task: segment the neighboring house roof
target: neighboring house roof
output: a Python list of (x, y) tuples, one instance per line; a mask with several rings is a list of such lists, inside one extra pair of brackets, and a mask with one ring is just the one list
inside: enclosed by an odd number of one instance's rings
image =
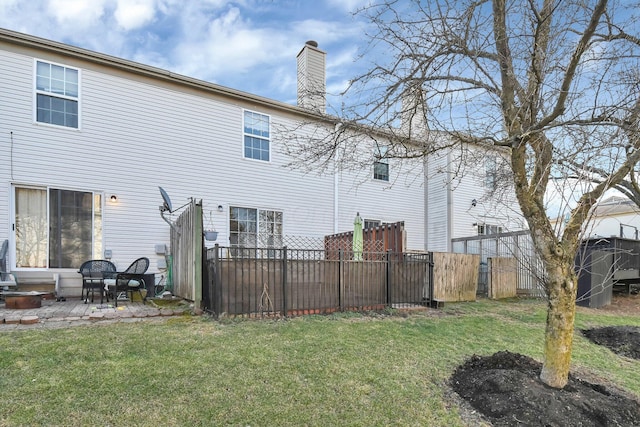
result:
[[(607, 217), (621, 215), (635, 214), (640, 215), (640, 207), (626, 197), (614, 196), (597, 203), (592, 209), (592, 217), (597, 218)], [(551, 223), (553, 224), (564, 220), (564, 217), (558, 217), (551, 219)]]
[(633, 202), (625, 197), (613, 196), (597, 204), (593, 211), (593, 217), (602, 217), (631, 214), (640, 214), (640, 208)]

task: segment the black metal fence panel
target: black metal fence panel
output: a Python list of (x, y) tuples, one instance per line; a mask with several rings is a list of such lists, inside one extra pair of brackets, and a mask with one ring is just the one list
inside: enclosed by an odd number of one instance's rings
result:
[(291, 249), (285, 248), (245, 248), (239, 249), (217, 246), (207, 250), (206, 270), (208, 274), (203, 295), (205, 309), (217, 316), (260, 316), (326, 313), (345, 310), (375, 310), (396, 305), (430, 305), (433, 291), (433, 266), (431, 253), (406, 254), (390, 252), (373, 254), (355, 262), (348, 251), (331, 252), (324, 250)]

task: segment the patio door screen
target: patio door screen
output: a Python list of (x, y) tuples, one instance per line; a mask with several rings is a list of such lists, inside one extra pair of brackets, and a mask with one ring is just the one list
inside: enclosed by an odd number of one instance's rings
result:
[(15, 187), (15, 234), (16, 268), (78, 268), (83, 261), (94, 258), (93, 254), (100, 254), (102, 249), (102, 224), (101, 195), (88, 192), (54, 189), (46, 189)]

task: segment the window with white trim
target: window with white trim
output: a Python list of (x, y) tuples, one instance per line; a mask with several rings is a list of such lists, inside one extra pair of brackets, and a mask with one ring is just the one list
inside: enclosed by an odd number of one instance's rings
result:
[(244, 154), (244, 158), (266, 161), (270, 161), (270, 117), (266, 115), (255, 112), (245, 110), (243, 120)]
[(485, 187), (489, 190), (495, 190), (497, 186), (497, 158), (490, 155), (485, 158)]
[(377, 146), (374, 155), (373, 174), (373, 178), (376, 180), (389, 181), (389, 163), (386, 157), (388, 151), (388, 147), (384, 146)]
[(364, 224), (363, 227), (365, 229), (375, 228), (381, 225), (382, 224), (380, 220), (366, 219), (364, 219), (363, 224)]
[(489, 224), (479, 224), (478, 223), (477, 228), (478, 235), (484, 235), (499, 234), (503, 232), (503, 228), (500, 226)]
[(245, 248), (278, 248), (282, 247), (283, 237), (283, 215), (281, 211), (236, 207), (230, 207), (230, 244), (232, 247)]
[(24, 187), (14, 187), (15, 219), (15, 267), (20, 268), (79, 268), (83, 261), (102, 257), (102, 196), (98, 193), (50, 188)]
[(38, 60), (36, 64), (35, 81), (35, 113), (37, 122), (73, 128), (79, 128), (79, 70), (77, 69)]

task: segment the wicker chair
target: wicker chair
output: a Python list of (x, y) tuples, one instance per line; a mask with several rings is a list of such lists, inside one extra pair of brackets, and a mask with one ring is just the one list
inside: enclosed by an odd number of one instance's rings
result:
[(97, 289), (100, 293), (101, 299), (101, 305), (104, 301), (105, 296), (108, 303), (109, 300), (108, 295), (105, 290), (104, 280), (113, 277), (116, 272), (116, 267), (112, 262), (105, 260), (90, 260), (83, 263), (78, 271), (82, 276), (83, 281), (82, 286), (82, 297), (85, 303), (88, 303), (89, 291), (91, 291), (91, 302), (94, 303), (94, 294)]
[(142, 294), (142, 289), (145, 289), (144, 275), (149, 267), (149, 258), (142, 257), (134, 261), (125, 271), (116, 273), (114, 278), (104, 279), (105, 290), (113, 295), (116, 308), (118, 303), (118, 294), (123, 292), (130, 294), (130, 298), (132, 298), (134, 292), (138, 291), (144, 304), (146, 300), (146, 296)]

